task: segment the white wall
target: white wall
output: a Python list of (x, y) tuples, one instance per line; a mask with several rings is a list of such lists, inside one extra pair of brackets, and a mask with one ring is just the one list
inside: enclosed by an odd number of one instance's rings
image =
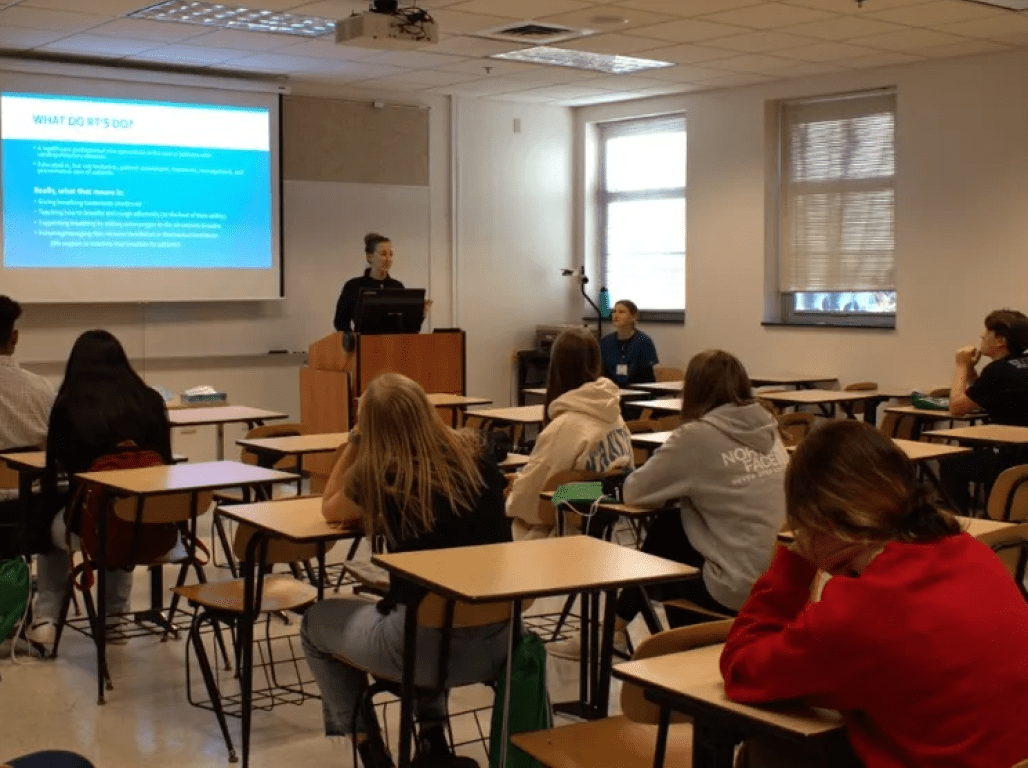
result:
[[(752, 87), (575, 110), (576, 146), (583, 147), (587, 124), (594, 121), (685, 109), (688, 115), (689, 146), (688, 173), (687, 325), (644, 328), (656, 338), (662, 359), (679, 364), (696, 352), (715, 345), (737, 353), (752, 372), (810, 372), (837, 375), (843, 382), (874, 379), (883, 384), (928, 388), (949, 385), (955, 347), (976, 342), (985, 314), (1004, 305), (1028, 311), (1028, 260), (1024, 253), (1028, 237), (1028, 99), (1028, 53), (1014, 52), (812, 78)], [(896, 330), (762, 327), (764, 312), (766, 102), (772, 100), (836, 93), (894, 85), (898, 92), (897, 135), (896, 231), (898, 308)], [(586, 191), (581, 183), (576, 190), (576, 242), (584, 242)]]

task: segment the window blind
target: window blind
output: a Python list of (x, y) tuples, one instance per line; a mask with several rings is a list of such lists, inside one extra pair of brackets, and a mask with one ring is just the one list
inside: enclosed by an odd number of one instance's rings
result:
[(894, 265), (895, 93), (878, 92), (826, 99), (783, 103), (780, 112), (781, 164), (779, 276), (780, 292), (887, 291), (895, 290)]

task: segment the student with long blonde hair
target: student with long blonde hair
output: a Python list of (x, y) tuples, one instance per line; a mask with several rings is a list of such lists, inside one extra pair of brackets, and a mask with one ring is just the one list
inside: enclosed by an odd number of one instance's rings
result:
[[(1006, 768), (1028, 757), (1028, 731), (1023, 722), (1028, 703), (1028, 606), (1000, 559), (985, 545), (962, 531), (956, 519), (916, 482), (913, 464), (891, 439), (861, 421), (834, 421), (814, 431), (798, 445), (786, 474), (787, 519), (797, 535), (794, 545), (780, 550), (738, 614), (720, 660), (728, 697), (748, 703), (797, 699), (842, 711), (851, 745), (865, 768), (916, 766), (923, 768)], [(815, 763), (841, 765), (838, 759)]]
[[(479, 433), (468, 430), (456, 431), (443, 424), (419, 384), (400, 374), (385, 373), (372, 380), (360, 401), (357, 429), (330, 474), (323, 495), (323, 514), (328, 521), (347, 525), (359, 521), (368, 536), (382, 536), (389, 552), (426, 550), (510, 541), (510, 534), (504, 515), (504, 480)], [(389, 768), (392, 764), (371, 710), (359, 713), (356, 734), (350, 734), (353, 713), (369, 673), (397, 678), (402, 672), (404, 614), (425, 595), (423, 588), (393, 577), (387, 595), (376, 603), (355, 596), (321, 601), (306, 611), (300, 635), (312, 671), (321, 690), (326, 736), (352, 735), (365, 768)], [(493, 679), (506, 659), (508, 626), (506, 622), (480, 628), (452, 629), (448, 684), (458, 684)], [(420, 729), (415, 766), (475, 764), (467, 758), (454, 758), (445, 738), (446, 697), (420, 697), (416, 707)], [(439, 630), (421, 629), (418, 638), (418, 663), (415, 680), (418, 685), (433, 686), (441, 636)], [(353, 666), (336, 657), (336, 653), (352, 661)]]

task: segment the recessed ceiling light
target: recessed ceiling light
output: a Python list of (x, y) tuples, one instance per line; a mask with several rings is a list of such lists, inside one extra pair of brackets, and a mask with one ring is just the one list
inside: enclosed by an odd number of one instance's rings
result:
[(673, 62), (572, 50), (541, 46), (492, 55), (493, 58), (569, 67), (598, 71), (610, 74), (625, 74), (644, 70), (674, 66)]
[(317, 37), (334, 34), (335, 20), (319, 17), (307, 16), (190, 0), (168, 0), (128, 14), (130, 17), (201, 25), (211, 27), (295, 35), (306, 37)]

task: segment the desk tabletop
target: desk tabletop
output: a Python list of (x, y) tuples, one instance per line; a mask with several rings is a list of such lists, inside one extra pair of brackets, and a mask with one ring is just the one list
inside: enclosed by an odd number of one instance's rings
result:
[(631, 405), (635, 407), (667, 412), (676, 413), (680, 412), (682, 407), (682, 398), (663, 398), (661, 399), (637, 400), (631, 402)]
[[(604, 511), (629, 518), (634, 518), (651, 516), (668, 509), (678, 509), (677, 503), (674, 503), (669, 506), (657, 507), (645, 507), (629, 504), (611, 501), (603, 501), (597, 506)], [(551, 502), (555, 491), (544, 491), (539, 494), (541, 498)]]
[(987, 414), (982, 411), (977, 411), (963, 415), (956, 415), (947, 410), (937, 410), (920, 408), (910, 405), (903, 406), (889, 406), (884, 409), (885, 413), (891, 413), (903, 416), (912, 416), (924, 421), (972, 421), (986, 418)]
[(1021, 445), (1028, 444), (1028, 427), (1023, 427), (993, 424), (982, 425), (925, 431), (923, 435), (935, 438), (942, 438), (962, 443), (992, 445)]
[(254, 503), (219, 506), (219, 513), (238, 522), (249, 524), (268, 533), (300, 543), (306, 543), (350, 537), (360, 532), (359, 526), (346, 528), (328, 523), (322, 515), (322, 496), (311, 496)]
[(430, 393), (427, 396), (431, 404), (436, 407), (441, 407), (462, 408), (474, 405), (487, 405), (492, 403), (493, 401), (487, 398), (446, 393)]
[(771, 392), (759, 392), (755, 393), (758, 398), (777, 403), (798, 404), (811, 404), (853, 402), (871, 400), (910, 397), (910, 390), (904, 390), (896, 388), (881, 388), (874, 390), (857, 390), (853, 391), (841, 390), (809, 389), (775, 391)]
[(245, 422), (276, 420), (288, 418), (288, 414), (244, 406), (212, 406), (201, 408), (189, 408), (169, 411), (169, 420), (173, 426), (193, 426)]
[[(638, 385), (633, 385), (633, 388), (623, 388), (619, 389), (619, 396), (623, 399), (627, 399), (647, 397), (649, 392), (643, 390), (652, 385), (643, 384)], [(522, 393), (535, 396), (545, 397), (546, 392), (546, 388), (542, 387), (529, 387), (520, 389)], [(680, 382), (677, 390), (681, 389)]]
[(236, 441), (239, 446), (259, 452), (267, 452), (285, 455), (295, 455), (333, 452), (349, 440), (349, 432), (338, 432), (307, 435), (252, 439), (243, 438)]
[(791, 385), (795, 386), (816, 384), (823, 382), (834, 382), (838, 381), (837, 377), (824, 375), (796, 374), (783, 374), (753, 375), (752, 373), (749, 377), (752, 385), (756, 387), (772, 385)]
[(616, 665), (613, 669), (614, 676), (648, 688), (660, 690), (679, 698), (696, 702), (751, 719), (798, 737), (812, 737), (833, 732), (844, 727), (841, 715), (837, 712), (796, 704), (755, 706), (731, 701), (725, 694), (719, 668), (719, 660), (723, 645), (714, 645)]
[(568, 536), (457, 548), (374, 555), (371, 562), (448, 598), (474, 603), (480, 603), (566, 594), (591, 589), (610, 589), (619, 587), (676, 581), (694, 576), (698, 569), (588, 536)]
[(893, 442), (904, 451), (910, 460), (914, 462), (926, 461), (959, 454), (970, 453), (971, 449), (956, 446), (903, 439), (893, 437)]
[(667, 381), (644, 383), (635, 384), (632, 386), (636, 389), (658, 394), (679, 394), (683, 391), (684, 382), (680, 380), (674, 381)]
[(293, 481), (298, 479), (297, 474), (260, 468), (256, 466), (233, 461), (215, 461), (178, 465), (163, 465), (152, 467), (80, 473), (75, 477), (102, 486), (118, 494), (133, 495), (156, 495), (189, 491), (214, 490), (226, 488)]
[(667, 431), (661, 431), (646, 433), (636, 433), (631, 435), (631, 443), (637, 447), (653, 450), (663, 445), (673, 432), (669, 430)]
[[(28, 451), (26, 452), (15, 452), (0, 454), (0, 460), (16, 471), (33, 471), (42, 472), (46, 465), (46, 451)], [(173, 464), (181, 464), (188, 461), (187, 457), (181, 454), (172, 454)]]
[(501, 408), (491, 408), (469, 411), (468, 416), (480, 417), (496, 421), (501, 421), (515, 423), (532, 424), (541, 423), (544, 419), (543, 404)]
[(524, 466), (528, 463), (530, 456), (524, 454), (508, 453), (505, 459), (499, 463), (499, 468), (504, 471), (515, 470)]

